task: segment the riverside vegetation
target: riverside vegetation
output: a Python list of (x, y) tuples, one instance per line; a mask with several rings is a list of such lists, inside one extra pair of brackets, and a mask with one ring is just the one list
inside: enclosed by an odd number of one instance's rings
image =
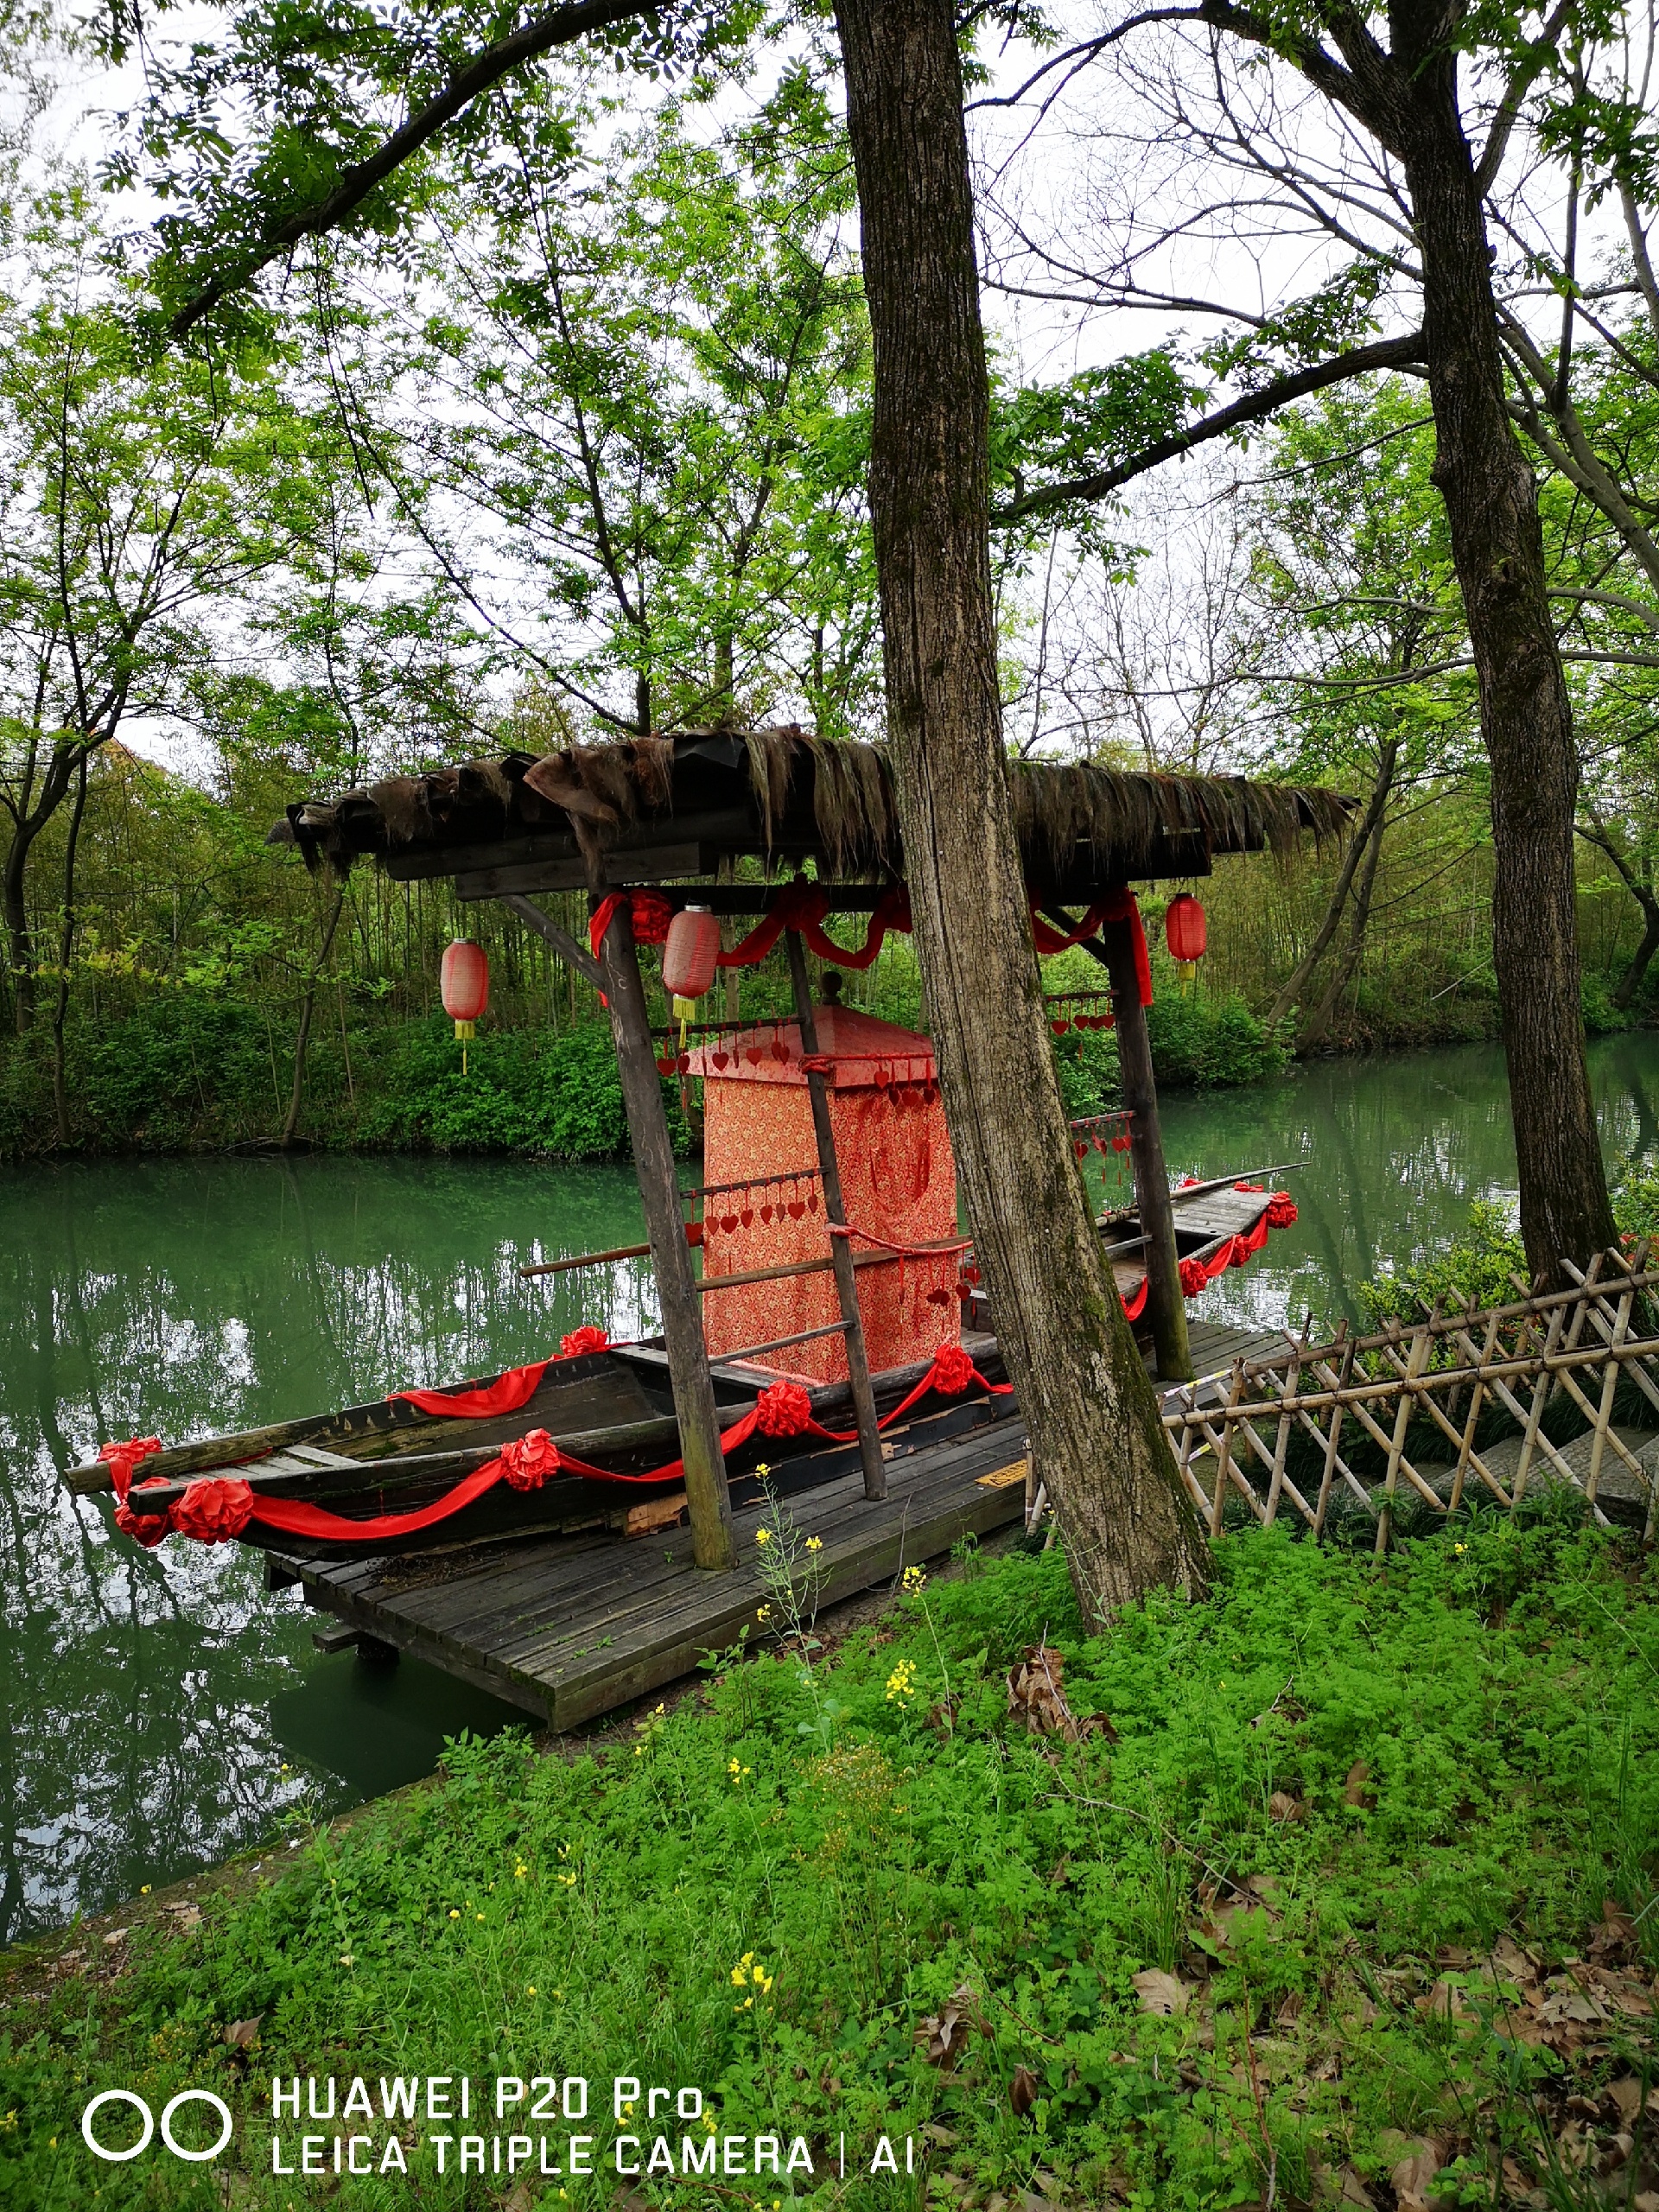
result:
[[(974, 2208), (1313, 2206), (1650, 2212), (1659, 2179), (1649, 2095), (1659, 1924), (1659, 1579), (1654, 1562), (1546, 1492), (1514, 1522), (1475, 1512), (1399, 1546), (1385, 1564), (1275, 1529), (1224, 1539), (1208, 1604), (1153, 1597), (1096, 1638), (1082, 1634), (1060, 1551), (964, 1558), (954, 1580), (909, 1576), (893, 1615), (825, 1656), (813, 1643), (715, 1659), (700, 1694), (642, 1715), (606, 1749), (458, 1741), (435, 1781), (334, 1828), (309, 1827), (184, 1905), (137, 1900), (114, 1929), (81, 1927), (10, 1959), (0, 1990), (0, 2196), (16, 2206), (291, 2206), (299, 2186), (269, 2171), (272, 2075), (405, 2075), (585, 2074), (594, 2083), (594, 2177), (529, 2183), (436, 2172), (407, 2121), (410, 2175), (350, 2183), (362, 2206), (829, 2203)], [(613, 2075), (700, 2087), (719, 2134), (804, 2136), (817, 2175), (673, 2183), (618, 2180), (607, 2154), (615, 2134), (655, 2130), (610, 2117)], [(184, 2086), (213, 2088), (242, 2123), (223, 2171), (156, 2157), (100, 2167), (81, 2145), (79, 2110), (110, 2083), (161, 2104)], [(824, 2177), (842, 2133), (849, 2148), (913, 2134), (925, 2171), (880, 2181)]]

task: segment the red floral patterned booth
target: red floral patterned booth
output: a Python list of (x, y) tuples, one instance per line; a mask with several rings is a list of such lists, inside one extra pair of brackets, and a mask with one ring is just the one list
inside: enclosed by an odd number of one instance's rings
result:
[[(836, 1003), (816, 1008), (817, 1030), (842, 1186), (858, 1267), (859, 1305), (872, 1371), (931, 1360), (942, 1344), (960, 1342), (957, 1251), (917, 1255), (914, 1247), (954, 1241), (957, 1235), (956, 1177), (929, 1039)], [(790, 1020), (723, 1035), (691, 1056), (690, 1072), (704, 1079), (704, 1174), (709, 1186), (742, 1185), (709, 1198), (702, 1228), (705, 1279), (829, 1256), (831, 1239), (815, 1166), (817, 1150), (798, 1027)], [(839, 1319), (833, 1276), (827, 1271), (709, 1294), (703, 1298), (705, 1340), (711, 1357)], [(816, 1382), (842, 1380), (849, 1373), (842, 1338), (834, 1334), (789, 1347), (766, 1363)]]

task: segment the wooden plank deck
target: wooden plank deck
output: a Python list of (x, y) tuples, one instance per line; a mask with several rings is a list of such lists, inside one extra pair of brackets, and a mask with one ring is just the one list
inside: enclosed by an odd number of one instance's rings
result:
[[(692, 1563), (690, 1532), (680, 1528), (623, 1542), (602, 1536), (556, 1537), (444, 1556), (330, 1560), (293, 1553), (272, 1558), (277, 1580), (298, 1580), (308, 1603), (375, 1640), (409, 1652), (562, 1728), (569, 1728), (693, 1671), (704, 1651), (728, 1647), (766, 1599), (755, 1561), (759, 1506), (734, 1512), (739, 1566), (731, 1574), (701, 1572)], [(888, 1464), (888, 1498), (868, 1501), (857, 1466), (786, 1499), (786, 1510), (804, 1535), (821, 1538), (822, 1603), (830, 1603), (897, 1576), (905, 1566), (940, 1555), (966, 1533), (985, 1536), (1019, 1520), (1024, 1510), (1025, 1428), (1017, 1414), (1001, 1414), (956, 1435), (896, 1452)]]
[[(371, 1639), (414, 1655), (561, 1729), (573, 1727), (693, 1671), (704, 1651), (729, 1646), (766, 1598), (755, 1563), (758, 1504), (734, 1510), (739, 1568), (732, 1574), (702, 1573), (693, 1565), (689, 1530), (678, 1528), (625, 1541), (604, 1534), (547, 1537), (453, 1552), (341, 1560), (292, 1552), (271, 1557), (276, 1583), (302, 1585), (307, 1602)], [(944, 1554), (966, 1532), (985, 1536), (1020, 1521), (1024, 1504), (1025, 1425), (1001, 1401), (911, 1423), (893, 1434), (887, 1500), (866, 1500), (855, 1452), (846, 1452), (843, 1468), (815, 1488), (786, 1497), (786, 1509), (804, 1534), (822, 1539), (822, 1603), (831, 1603), (898, 1576), (905, 1566)], [(1271, 1333), (1192, 1322), (1190, 1334), (1198, 1375), (1224, 1377), (1236, 1357), (1262, 1357), (1277, 1346)]]

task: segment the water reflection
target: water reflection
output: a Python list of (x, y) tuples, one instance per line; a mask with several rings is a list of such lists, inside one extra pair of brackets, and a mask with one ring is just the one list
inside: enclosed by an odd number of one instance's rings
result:
[[(413, 1379), (455, 1378), (541, 1354), (583, 1320), (626, 1338), (652, 1325), (652, 1287), (641, 1263), (523, 1283), (519, 1261), (640, 1242), (639, 1194), (626, 1171), (372, 1160), (115, 1161), (0, 1175), (0, 1942), (119, 1898), (268, 1835), (302, 1794), (332, 1811), (429, 1769), (445, 1732), (504, 1725), (509, 1709), (410, 1662), (386, 1674), (310, 1648), (308, 1616), (292, 1595), (267, 1597), (255, 1554), (175, 1542), (150, 1554), (114, 1536), (103, 1503), (68, 1498), (55, 1472), (111, 1437), (156, 1433), (170, 1441), (359, 1400)], [(1197, 1304), (1204, 1316), (1271, 1326), (1351, 1311), (1349, 1285), (1456, 1230), (1477, 1196), (1513, 1202), (1514, 1169), (1500, 1054), (1481, 1049), (1318, 1065), (1255, 1091), (1167, 1100), (1165, 1137), (1172, 1168), (1204, 1176), (1295, 1160), (1300, 1221), (1244, 1272), (1230, 1272)], [(1659, 1038), (1635, 1033), (1593, 1047), (1592, 1071), (1609, 1154), (1650, 1154), (1659, 1141)]]
[(638, 1193), (626, 1173), (400, 1160), (210, 1161), (102, 1162), (0, 1176), (0, 1942), (170, 1878), (270, 1833), (285, 1808), (308, 1791), (330, 1811), (429, 1769), (445, 1732), (502, 1726), (509, 1709), (408, 1663), (379, 1678), (347, 1656), (322, 1660), (308, 1645), (309, 1615), (293, 1596), (267, 1597), (259, 1559), (237, 1547), (165, 1546), (151, 1554), (115, 1536), (103, 1502), (69, 1498), (56, 1473), (110, 1436), (156, 1433), (170, 1441), (362, 1399), (410, 1380), (459, 1376), (535, 1356), (584, 1319), (629, 1337), (652, 1325), (652, 1294), (646, 1272), (633, 1265), (526, 1285), (516, 1273), (520, 1258), (639, 1241)]

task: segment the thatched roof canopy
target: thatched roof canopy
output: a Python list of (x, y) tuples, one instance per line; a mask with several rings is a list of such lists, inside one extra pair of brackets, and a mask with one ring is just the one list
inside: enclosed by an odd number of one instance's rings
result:
[[(747, 855), (772, 866), (814, 860), (823, 880), (900, 878), (905, 869), (890, 760), (884, 745), (822, 741), (790, 727), (746, 733), (691, 733), (671, 738), (574, 747), (536, 760), (524, 754), (382, 781), (333, 799), (297, 802), (270, 835), (340, 868), (371, 854), (397, 877), (454, 875), (462, 896), (686, 880)], [(1010, 762), (1015, 819), (1028, 883), (1044, 895), (1070, 901), (1122, 882), (1208, 874), (1214, 855), (1292, 848), (1303, 836), (1344, 834), (1352, 804), (1333, 791), (1224, 778), (1129, 774), (1085, 765)]]

